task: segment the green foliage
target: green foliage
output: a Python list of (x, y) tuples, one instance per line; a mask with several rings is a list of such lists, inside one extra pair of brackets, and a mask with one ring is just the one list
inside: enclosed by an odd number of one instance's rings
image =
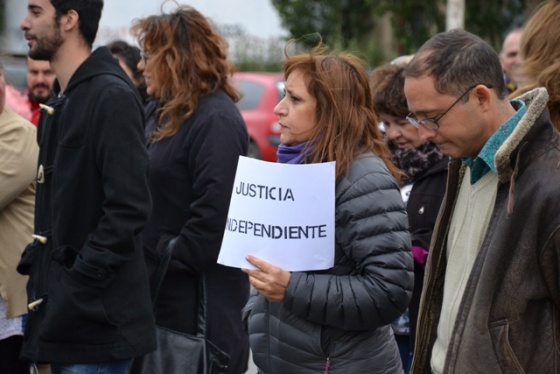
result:
[[(372, 62), (378, 62), (383, 53), (374, 47), (376, 43), (372, 36), (376, 17), (391, 14), (392, 32), (397, 43), (396, 50), (398, 55), (414, 53), (426, 40), (437, 33), (445, 30), (446, 0), (440, 0), (323, 0), (271, 0), (273, 4), (279, 12), (282, 22), (293, 38), (297, 38), (314, 33), (319, 33), (325, 43), (336, 49), (356, 48)], [(505, 32), (517, 21), (518, 27), (524, 17), (540, 0), (465, 0), (465, 29), (480, 36), (491, 44), (498, 51)], [(317, 42), (311, 38), (306, 38), (301, 41), (309, 46)]]
[(273, 4), (279, 12), (283, 26), (290, 32), (291, 38), (299, 39), (301, 43), (309, 47), (316, 45), (318, 40), (314, 37), (310, 37), (309, 35), (318, 33), (324, 43), (335, 49), (348, 49), (356, 47), (366, 55), (374, 56), (377, 52), (372, 50), (368, 39), (375, 25), (374, 11), (376, 7), (376, 2), (372, 0), (271, 0)]
[(498, 1), (478, 0), (466, 1), (466, 10), (465, 29), (482, 37), (498, 51), (500, 51), (505, 32), (513, 26), (520, 27), (523, 19), (525, 10), (528, 9), (530, 1), (520, 0), (502, 0)]
[(281, 61), (275, 62), (260, 60), (251, 59), (247, 58), (239, 61), (234, 64), (238, 71), (252, 71), (273, 72), (277, 72), (281, 71), (282, 66)]
[(441, 0), (425, 0), (421, 1), (409, 0), (383, 0), (379, 3), (378, 14), (391, 13), (391, 17), (394, 35), (399, 44), (397, 50), (399, 55), (412, 54), (428, 39), (435, 34), (445, 29), (445, 7)]
[(230, 46), (230, 59), (239, 71), (262, 71), (277, 72), (281, 70), (283, 51), (281, 40), (277, 38), (272, 38), (266, 39), (242, 33), (235, 38)]

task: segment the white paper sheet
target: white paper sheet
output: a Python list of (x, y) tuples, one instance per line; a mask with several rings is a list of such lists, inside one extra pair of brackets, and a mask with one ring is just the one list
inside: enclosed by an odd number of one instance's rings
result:
[(334, 263), (335, 162), (297, 165), (266, 162), (240, 156), (238, 164), (225, 232), (218, 263), (229, 266), (254, 269), (246, 260), (246, 255), (253, 255), (285, 270), (292, 271), (318, 270), (331, 268)]

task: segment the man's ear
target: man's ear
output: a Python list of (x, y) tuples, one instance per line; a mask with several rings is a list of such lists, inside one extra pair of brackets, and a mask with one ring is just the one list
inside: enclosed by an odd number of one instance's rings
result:
[(476, 105), (480, 107), (483, 111), (490, 110), (491, 105), (495, 98), (492, 94), (492, 91), (493, 90), (484, 85), (480, 84), (473, 90)]
[(79, 28), (79, 15), (75, 10), (71, 9), (66, 13), (66, 14), (62, 16), (60, 20), (60, 24), (64, 31), (70, 31), (75, 28)]

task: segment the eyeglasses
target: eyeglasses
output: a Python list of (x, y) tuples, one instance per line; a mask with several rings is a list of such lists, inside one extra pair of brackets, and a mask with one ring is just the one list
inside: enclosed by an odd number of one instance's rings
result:
[[(407, 115), (406, 118), (413, 126), (417, 128), (421, 125), (426, 129), (430, 131), (436, 131), (439, 127), (438, 121), (446, 114), (459, 102), (463, 99), (463, 97), (473, 89), (480, 84), (475, 85), (471, 86), (452, 103), (444, 112), (437, 116), (432, 118), (428, 118), (420, 120), (415, 119), (412, 112)], [(490, 85), (486, 85), (487, 88), (494, 88)]]

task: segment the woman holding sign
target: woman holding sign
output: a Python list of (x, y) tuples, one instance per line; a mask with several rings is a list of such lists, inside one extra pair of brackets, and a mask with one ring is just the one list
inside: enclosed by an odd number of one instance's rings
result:
[(400, 174), (391, 161), (391, 155), (378, 129), (367, 75), (359, 59), (349, 54), (327, 54), (325, 46), (319, 46), (307, 54), (288, 56), (284, 63), (286, 96), (275, 108), (282, 131), (278, 154), (279, 162), (294, 164), (336, 161), (335, 252), (335, 266), (328, 270), (291, 273), (253, 256), (246, 258), (257, 270), (244, 269), (256, 291), (245, 308), (244, 318), (248, 325), (253, 358), (261, 373), (402, 373), (399, 352), (389, 324), (406, 310), (413, 288), (413, 264), (407, 218), (396, 179)]
[[(216, 264), (224, 231), (229, 203), (239, 156), (247, 154), (248, 136), (244, 122), (235, 104), (240, 96), (230, 79), (232, 69), (226, 58), (227, 44), (203, 15), (191, 7), (180, 6), (174, 12), (139, 19), (132, 28), (143, 50), (143, 58), (138, 67), (143, 73), (149, 94), (154, 100), (147, 107), (146, 133), (150, 158), (150, 186), (153, 202), (153, 213), (144, 233), (145, 260), (150, 274), (154, 275), (166, 252), (171, 251), (171, 259), (159, 290), (155, 311), (157, 325), (171, 330), (192, 334), (197, 332), (201, 281), (204, 274), (206, 290), (207, 338), (231, 357), (226, 373), (237, 374), (246, 372), (249, 352), (248, 340), (240, 319), (241, 310), (249, 297), (249, 283), (242, 271)], [(184, 356), (196, 360), (191, 353), (184, 351)]]

